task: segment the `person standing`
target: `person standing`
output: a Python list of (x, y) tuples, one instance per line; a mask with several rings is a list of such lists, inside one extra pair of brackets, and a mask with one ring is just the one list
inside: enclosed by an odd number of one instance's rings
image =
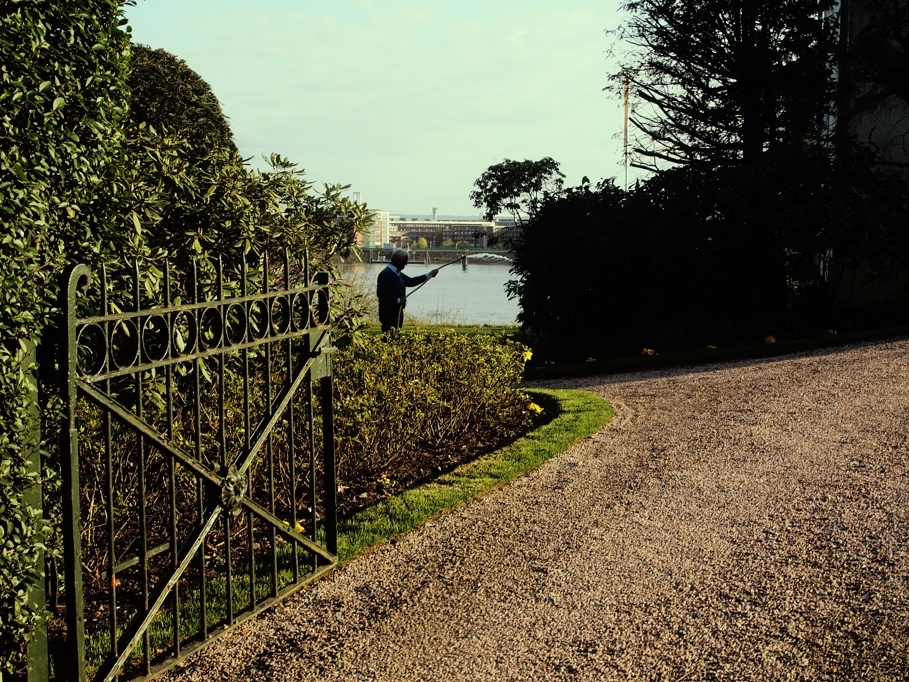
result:
[(391, 329), (401, 327), (403, 323), (403, 310), (406, 304), (406, 287), (412, 287), (427, 281), (438, 274), (438, 269), (434, 269), (427, 273), (416, 277), (409, 277), (402, 272), (409, 259), (408, 251), (396, 248), (392, 254), (390, 264), (379, 273), (377, 280), (377, 293), (379, 308), (379, 317), (383, 333)]

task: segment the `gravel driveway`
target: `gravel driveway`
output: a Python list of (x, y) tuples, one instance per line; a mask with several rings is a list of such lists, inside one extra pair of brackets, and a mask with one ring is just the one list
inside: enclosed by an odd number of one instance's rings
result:
[(597, 391), (617, 408), (614, 422), (529, 475), (355, 561), (195, 655), (171, 680), (796, 680), (909, 680), (909, 341), (903, 340), (775, 360), (549, 383)]

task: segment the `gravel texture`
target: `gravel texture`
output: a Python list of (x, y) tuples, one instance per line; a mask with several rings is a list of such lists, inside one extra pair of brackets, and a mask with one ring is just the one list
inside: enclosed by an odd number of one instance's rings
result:
[(167, 680), (890, 680), (909, 678), (909, 341), (902, 340), (780, 359), (549, 383), (599, 392), (617, 409), (613, 422), (532, 473), (362, 557), (194, 655)]

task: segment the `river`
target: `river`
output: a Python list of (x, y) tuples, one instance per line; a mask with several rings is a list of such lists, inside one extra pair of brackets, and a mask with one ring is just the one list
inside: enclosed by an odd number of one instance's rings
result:
[[(466, 272), (458, 262), (442, 269), (438, 275), (416, 291), (410, 288), (405, 315), (405, 321), (435, 324), (491, 325), (516, 325), (519, 309), (517, 299), (508, 299), (504, 288), (505, 284), (511, 277), (508, 264), (490, 263), (474, 263), (469, 261)], [(369, 264), (355, 263), (342, 268), (345, 277), (362, 280), (364, 288), (374, 292), (376, 278), (385, 265), (380, 263)], [(420, 275), (437, 266), (409, 263), (405, 271), (410, 276)]]

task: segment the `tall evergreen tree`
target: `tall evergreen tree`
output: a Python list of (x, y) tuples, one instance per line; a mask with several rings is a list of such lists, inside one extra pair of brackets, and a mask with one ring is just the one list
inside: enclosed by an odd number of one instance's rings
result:
[(632, 0), (623, 6), (630, 17), (618, 36), (631, 49), (623, 55), (621, 69), (611, 77), (617, 83), (629, 82), (638, 101), (630, 121), (638, 134), (633, 150), (635, 166), (652, 170), (674, 165), (753, 164), (764, 152), (821, 139), (825, 113), (831, 109), (833, 58), (836, 42), (835, 22), (829, 16), (832, 0), (718, 0), (709, 4), (692, 0)]
[(135, 123), (148, 123), (159, 131), (166, 130), (186, 138), (197, 155), (204, 155), (212, 146), (236, 151), (230, 126), (217, 98), (208, 83), (189, 67), (184, 60), (162, 49), (154, 49), (135, 43), (132, 47), (132, 54), (128, 83), (131, 90), (130, 115)]

